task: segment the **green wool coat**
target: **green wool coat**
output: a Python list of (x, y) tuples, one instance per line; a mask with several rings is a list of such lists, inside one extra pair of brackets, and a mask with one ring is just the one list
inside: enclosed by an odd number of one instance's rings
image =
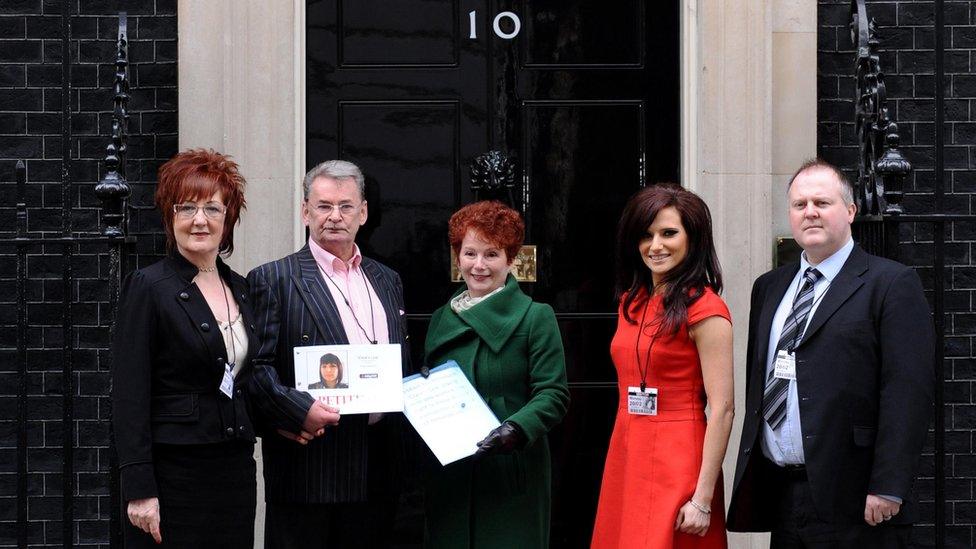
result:
[(426, 362), (431, 368), (453, 358), (501, 422), (508, 420), (521, 427), (528, 444), (513, 453), (467, 458), (440, 468), (431, 474), (426, 491), (427, 547), (456, 549), (507, 548), (548, 548), (549, 541), (550, 501), (550, 455), (546, 435), (564, 416), (570, 399), (566, 376), (563, 346), (554, 313), (549, 305), (535, 303), (522, 292), (513, 276), (509, 275), (503, 290), (458, 315), (447, 304), (433, 313), (426, 340)]

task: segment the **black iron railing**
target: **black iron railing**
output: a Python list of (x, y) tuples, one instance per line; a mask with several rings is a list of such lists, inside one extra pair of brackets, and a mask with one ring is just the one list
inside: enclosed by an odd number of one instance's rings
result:
[(879, 57), (879, 41), (876, 35), (874, 21), (870, 20), (863, 0), (854, 0), (851, 4), (851, 38), (856, 47), (855, 68), (855, 133), (858, 140), (859, 150), (855, 189), (855, 200), (858, 212), (858, 221), (855, 231), (861, 245), (876, 253), (894, 258), (898, 257), (898, 223), (896, 217), (905, 213), (902, 204), (904, 181), (913, 168), (898, 149), (899, 139), (898, 126), (891, 118), (887, 101), (887, 91)]
[[(17, 162), (15, 172), (17, 194), (15, 233), (0, 233), (0, 246), (16, 247), (17, 369), (19, 380), (16, 426), (17, 434), (17, 515), (16, 535), (19, 548), (28, 546), (29, 519), (28, 510), (28, 348), (31, 343), (27, 312), (29, 274), (27, 268), (28, 251), (33, 248), (60, 247), (63, 259), (61, 316), (62, 414), (63, 435), (61, 460), (62, 488), (62, 547), (75, 547), (75, 508), (76, 478), (74, 464), (74, 363), (73, 310), (75, 274), (73, 270), (73, 259), (81, 244), (93, 244), (107, 248), (109, 259), (109, 304), (114, 316), (125, 259), (126, 245), (133, 241), (127, 230), (126, 200), (130, 192), (125, 175), (126, 137), (128, 122), (127, 104), (129, 99), (127, 16), (120, 13), (119, 21), (112, 134), (105, 161), (106, 174), (94, 189), (101, 202), (101, 231), (98, 226), (75, 232), (72, 222), (72, 190), (74, 185), (71, 179), (71, 63), (70, 47), (72, 2), (66, 1), (62, 4), (61, 24), (62, 68), (62, 96), (61, 231), (53, 235), (28, 231), (27, 168), (23, 161)], [(119, 491), (114, 452), (110, 451), (112, 462), (110, 488), (110, 542), (112, 547), (121, 547), (120, 528)]]
[(934, 252), (932, 284), (933, 317), (936, 330), (934, 433), (934, 513), (935, 547), (946, 547), (945, 441), (944, 356), (945, 332), (945, 223), (960, 222), (976, 222), (976, 215), (944, 214), (944, 108), (945, 104), (944, 55), (945, 28), (943, 0), (935, 0), (935, 90), (935, 162), (934, 213), (918, 214), (906, 212), (902, 204), (903, 182), (911, 170), (911, 165), (898, 150), (899, 141), (898, 128), (889, 115), (884, 77), (879, 60), (879, 41), (863, 0), (851, 0), (851, 37), (857, 49), (855, 64), (856, 86), (855, 120), (860, 152), (856, 185), (859, 215), (854, 228), (862, 245), (873, 253), (898, 259), (900, 223), (927, 223), (933, 227)]

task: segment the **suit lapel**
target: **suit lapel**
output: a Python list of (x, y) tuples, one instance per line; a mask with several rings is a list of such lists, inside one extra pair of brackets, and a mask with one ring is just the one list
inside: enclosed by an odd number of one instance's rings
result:
[[(168, 259), (170, 267), (177, 275), (184, 285), (172, 297), (184, 311), (192, 324), (194, 331), (201, 337), (203, 356), (208, 364), (216, 364), (212, 357), (221, 357), (227, 361), (227, 351), (221, 336), (219, 324), (198, 287), (191, 281), (197, 272), (197, 268), (179, 254), (171, 254)], [(213, 371), (218, 375), (222, 374), (222, 367), (215, 367)], [(217, 263), (223, 267), (219, 259)]]
[[(477, 335), (473, 328), (454, 312), (448, 304), (443, 307), (439, 313), (435, 313), (428, 328), (427, 339), (425, 343), (425, 361), (432, 361), (426, 365), (432, 368), (440, 365), (447, 359), (451, 359), (458, 363), (461, 369), (469, 380), (475, 380), (474, 371), (474, 361), (482, 341)], [(464, 289), (463, 285), (459, 292)]]
[[(292, 280), (298, 293), (308, 309), (309, 315), (319, 332), (322, 339), (335, 344), (347, 344), (348, 340), (344, 330), (341, 325), (339, 313), (336, 304), (327, 288), (317, 265), (307, 245), (293, 255), (298, 267), (292, 271)], [(331, 324), (335, 329), (328, 329)], [(333, 323), (329, 323), (329, 319), (333, 319)]]
[(841, 270), (831, 283), (825, 295), (813, 315), (801, 341), (797, 346), (798, 348), (805, 344), (825, 323), (854, 292), (863, 285), (863, 281), (860, 277), (867, 269), (867, 260), (865, 253), (856, 245)]
[[(223, 357), (226, 361), (226, 348), (222, 339), (220, 327), (201, 292), (196, 285), (191, 283), (184, 287), (177, 296), (174, 296), (189, 318), (196, 332), (200, 335), (205, 351), (208, 364), (213, 362), (210, 357)], [(187, 293), (190, 299), (184, 300), (179, 294)], [(214, 370), (222, 372), (222, 368)]]

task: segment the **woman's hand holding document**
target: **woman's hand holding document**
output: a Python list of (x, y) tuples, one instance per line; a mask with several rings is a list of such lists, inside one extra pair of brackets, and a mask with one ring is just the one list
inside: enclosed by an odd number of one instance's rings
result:
[(474, 454), (478, 450), (477, 443), (483, 439), (486, 433), (499, 426), (500, 422), (465, 376), (456, 362), (450, 361), (429, 370), (429, 377), (416, 374), (403, 379), (404, 414), (443, 466)]

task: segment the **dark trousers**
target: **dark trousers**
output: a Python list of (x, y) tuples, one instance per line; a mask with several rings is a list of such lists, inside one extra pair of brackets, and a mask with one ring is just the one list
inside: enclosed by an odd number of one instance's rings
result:
[(267, 503), (265, 529), (265, 549), (366, 549), (391, 547), (394, 515), (396, 508), (395, 500), (365, 503), (309, 504)]
[(779, 510), (771, 538), (770, 549), (889, 549), (908, 548), (912, 525), (897, 525), (886, 523), (873, 527), (864, 522), (856, 524), (828, 522), (822, 519), (815, 510), (808, 481), (803, 470), (788, 472), (779, 469), (776, 484), (781, 487), (777, 495), (778, 503), (775, 508)]

